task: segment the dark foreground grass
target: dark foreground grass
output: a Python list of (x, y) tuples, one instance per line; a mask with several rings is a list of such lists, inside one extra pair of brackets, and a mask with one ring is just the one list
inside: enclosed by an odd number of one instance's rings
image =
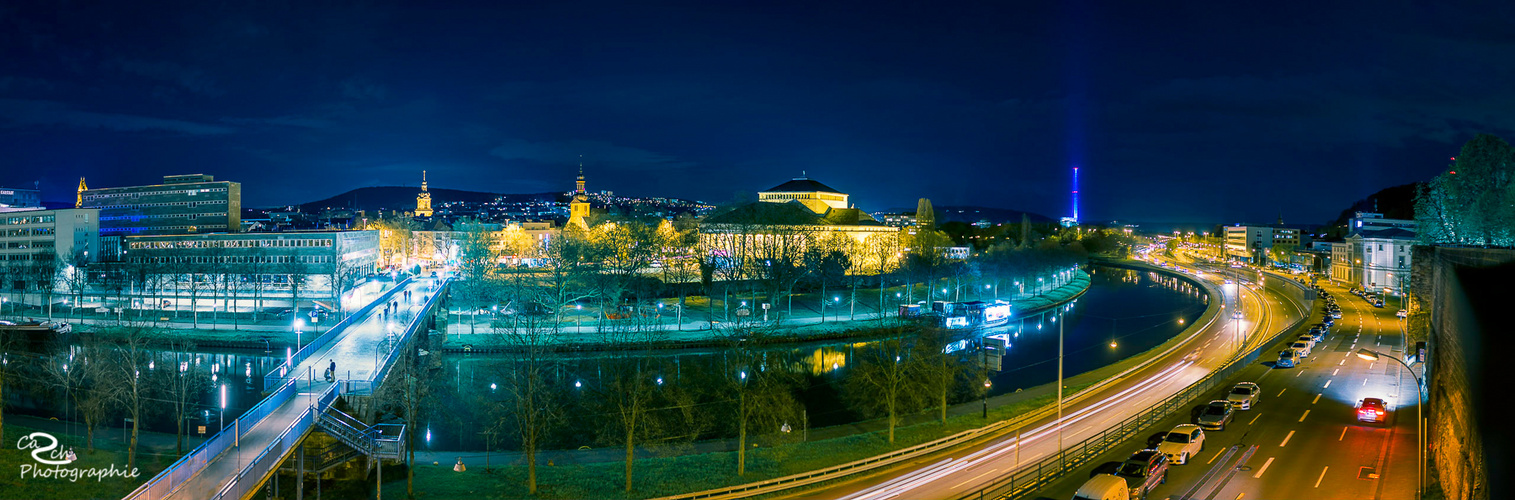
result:
[[(35, 477), (29, 473), (23, 475), (23, 466), (31, 466), (41, 469), (50, 469), (54, 466), (41, 464), (35, 461), (30, 450), (17, 449), (21, 440), (36, 430), (13, 424), (4, 426), (5, 438), (0, 451), (0, 499), (118, 499), (125, 496), (169, 465), (175, 457), (168, 456), (159, 457), (139, 452), (137, 467), (139, 474), (133, 478), (113, 477), (102, 479), (81, 476), (75, 480), (55, 477)], [(62, 469), (108, 469), (114, 465), (117, 470), (124, 470), (127, 464), (126, 451), (98, 448), (92, 452), (76, 446), (77, 461), (58, 467)], [(82, 441), (61, 435), (53, 434), (63, 441)]]

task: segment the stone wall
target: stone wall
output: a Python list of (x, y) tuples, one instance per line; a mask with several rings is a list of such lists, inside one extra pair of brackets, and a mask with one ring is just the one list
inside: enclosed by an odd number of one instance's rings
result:
[(1416, 308), (1429, 312), (1427, 405), (1429, 457), (1437, 480), (1448, 499), (1504, 498), (1512, 492), (1509, 479), (1502, 474), (1489, 475), (1489, 471), (1510, 470), (1510, 452), (1500, 443), (1509, 443), (1510, 431), (1501, 422), (1509, 418), (1500, 414), (1505, 404), (1500, 377), (1507, 375), (1490, 368), (1513, 362), (1501, 350), (1511, 329), (1498, 315), (1509, 308), (1510, 288), (1515, 281), (1515, 250), (1464, 248), (1416, 247), (1411, 288)]

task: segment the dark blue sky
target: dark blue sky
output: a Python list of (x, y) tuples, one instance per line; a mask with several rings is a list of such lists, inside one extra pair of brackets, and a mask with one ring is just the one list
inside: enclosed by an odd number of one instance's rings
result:
[(1431, 178), (1476, 131), (1515, 138), (1515, 9), (1500, 1), (1465, 7), (1449, 2), (1378, 2), (1330, 7), (1228, 2), (1158, 8), (1148, 3), (963, 2), (698, 2), (654, 7), (640, 2), (548, 2), (507, 6), (507, 2), (341, 2), (168, 3), (20, 1), (0, 5), (0, 185), (25, 187), (40, 179), (46, 199), (70, 199), (79, 175), (95, 187), (149, 183), (166, 174), (205, 173), (242, 182), (245, 205), (262, 206), (312, 201), (361, 186), (415, 184), (426, 168), (435, 187), (503, 192), (568, 190), (582, 153), (592, 190), (719, 201), (780, 183), (801, 172), (851, 194), (861, 208), (913, 207), (920, 196), (941, 205), (971, 204), (1067, 215), (1070, 164), (1082, 164), (1083, 218), (1165, 221), (1272, 221), (1281, 210), (1288, 222), (1324, 222), (1349, 203), (1383, 187)]

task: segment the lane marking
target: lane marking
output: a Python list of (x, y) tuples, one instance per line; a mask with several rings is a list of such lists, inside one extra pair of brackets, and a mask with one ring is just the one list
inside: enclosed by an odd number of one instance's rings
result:
[(1333, 371), (1333, 376), (1336, 376), (1339, 372), (1339, 368), (1334, 370)]
[(1319, 399), (1321, 398), (1323, 394), (1317, 394), (1317, 395), (1312, 402), (1312, 405), (1318, 403)]
[(1284, 447), (1296, 432), (1297, 431), (1291, 430), (1286, 436), (1284, 440), (1280, 443), (1279, 447)]
[(1261, 468), (1253, 477), (1256, 478), (1260, 478), (1271, 464), (1274, 460), (1274, 457), (1269, 457)]
[(1329, 380), (1324, 384), (1323, 388), (1329, 388), (1330, 384), (1331, 384), (1331, 380)]
[(1276, 397), (1281, 397), (1284, 392), (1285, 392), (1287, 388), (1283, 389), (1282, 389)]
[(1299, 422), (1303, 422), (1306, 418), (1310, 412), (1310, 410), (1306, 410), (1299, 420)]
[(1368, 381), (1366, 378), (1365, 378), (1362, 385), (1365, 386)]
[(1296, 374), (1296, 377), (1298, 377), (1302, 375), (1304, 370), (1305, 369), (1301, 367), (1300, 372), (1299, 370)]
[(1326, 472), (1329, 468), (1329, 466), (1323, 467), (1323, 469), (1315, 484), (1315, 488), (1319, 487), (1323, 479)]
[(1339, 362), (1339, 365), (1344, 365), (1344, 364), (1346, 360), (1345, 358)]
[(1339, 437), (1338, 441), (1342, 441), (1349, 427), (1350, 426), (1344, 426), (1342, 431)]
[(1249, 426), (1255, 423), (1260, 417), (1261, 413), (1258, 413), (1248, 424)]
[(1207, 461), (1207, 465), (1212, 464), (1215, 460), (1221, 456), (1222, 456), (1221, 450), (1217, 450), (1209, 461)]
[(992, 469), (986, 472), (952, 487), (951, 489), (956, 489), (961, 487), (969, 483), (977, 480), (989, 474), (993, 473), (997, 471), (997, 469)]

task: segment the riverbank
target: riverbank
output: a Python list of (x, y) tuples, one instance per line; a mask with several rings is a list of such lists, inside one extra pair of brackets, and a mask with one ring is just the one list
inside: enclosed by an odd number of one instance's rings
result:
[[(883, 318), (820, 321), (817, 317), (790, 319), (781, 324), (766, 325), (756, 322), (739, 325), (754, 332), (753, 337), (764, 339), (764, 343), (775, 344), (874, 338), (887, 335), (898, 326), (917, 324), (915, 320), (887, 316)], [(729, 336), (737, 324), (723, 323), (713, 328), (676, 330), (675, 325), (642, 325), (647, 331), (635, 335), (644, 339), (636, 344), (637, 349), (680, 349), (718, 347), (730, 342)], [(1078, 269), (1068, 283), (1035, 296), (1010, 301), (1014, 317), (1027, 317), (1044, 313), (1075, 299), (1087, 291), (1091, 283), (1090, 275)], [(564, 326), (556, 336), (553, 349), (561, 351), (597, 351), (623, 349), (625, 344), (610, 342), (606, 338), (624, 338), (629, 335), (624, 330), (611, 334), (597, 330), (594, 326), (572, 327)], [(501, 335), (480, 329), (478, 333), (468, 333), (454, 325), (440, 345), (443, 352), (507, 352), (514, 349)]]
[[(638, 449), (633, 493), (623, 493), (624, 448), (543, 451), (538, 454), (539, 498), (651, 498), (743, 484), (800, 473), (867, 458), (1033, 412), (1053, 404), (1057, 384), (1047, 383), (988, 399), (990, 420), (981, 418), (982, 401), (970, 401), (950, 407), (947, 424), (940, 423), (932, 409), (908, 415), (896, 430), (896, 442), (887, 442), (885, 421), (878, 419), (802, 431), (767, 434), (753, 440), (758, 445), (747, 454), (747, 475), (735, 475), (735, 440), (714, 440), (676, 446)], [(479, 497), (484, 498), (516, 498), (528, 496), (524, 484), (525, 468), (520, 453), (444, 452), (417, 452), (416, 474), (419, 498)], [(1065, 392), (1072, 401), (1086, 396), (1086, 388), (1103, 386), (1135, 368), (1173, 350), (1219, 314), (1220, 301), (1211, 299), (1198, 320), (1160, 345), (1099, 368), (1069, 377), (1065, 382)], [(461, 458), (469, 470), (455, 473), (451, 467)], [(385, 485), (386, 490), (403, 491), (404, 480)], [(1203, 289), (1213, 297), (1219, 291), (1206, 285)], [(486, 459), (493, 473), (484, 472)]]

